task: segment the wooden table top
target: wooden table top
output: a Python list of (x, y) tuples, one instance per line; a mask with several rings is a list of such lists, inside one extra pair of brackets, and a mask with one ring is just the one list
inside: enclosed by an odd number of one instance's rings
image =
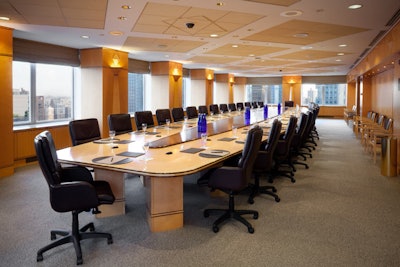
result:
[[(202, 149), (202, 140), (198, 139), (197, 126), (197, 119), (189, 120), (187, 124), (179, 123), (171, 123), (170, 128), (164, 127), (155, 127), (148, 129), (148, 133), (134, 132), (117, 136), (113, 144), (106, 140), (99, 143), (92, 142), (63, 149), (57, 151), (59, 162), (109, 170), (148, 176), (172, 177), (192, 174), (208, 168), (221, 162), (232, 156), (241, 153), (248, 130), (255, 124), (243, 125), (243, 115), (233, 112), (223, 116), (208, 117), (208, 124), (209, 134), (205, 149), (201, 151), (196, 151)], [(266, 140), (273, 118), (257, 123), (263, 128), (264, 134), (263, 139)], [(149, 142), (156, 146), (162, 144), (157, 148), (150, 148), (146, 155), (143, 155), (143, 142)], [(233, 138), (232, 125), (238, 125), (237, 138)], [(281, 118), (284, 124), (290, 114), (286, 112)], [(216, 151), (215, 157), (209, 157), (212, 151)], [(186, 141), (182, 142), (176, 140), (177, 136)], [(227, 151), (222, 153), (218, 157), (218, 150)], [(197, 137), (185, 139), (185, 134), (191, 137)]]

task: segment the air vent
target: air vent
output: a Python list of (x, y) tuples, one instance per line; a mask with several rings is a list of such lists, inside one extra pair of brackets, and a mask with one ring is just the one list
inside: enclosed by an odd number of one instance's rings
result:
[(396, 23), (400, 18), (400, 8), (391, 18), (387, 23), (386, 26), (392, 27), (392, 26), (396, 24)]
[(386, 33), (386, 31), (380, 31), (371, 42), (369, 45), (370, 47), (374, 47), (377, 42), (378, 44), (379, 39), (380, 41), (381, 39)]
[(367, 54), (370, 49), (369, 48), (365, 49), (360, 55), (360, 58), (362, 58)]

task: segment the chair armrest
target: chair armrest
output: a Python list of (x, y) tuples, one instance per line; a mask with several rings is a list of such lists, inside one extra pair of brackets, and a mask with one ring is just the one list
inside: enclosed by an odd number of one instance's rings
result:
[(54, 210), (58, 212), (66, 212), (76, 210), (80, 211), (89, 210), (98, 206), (99, 204), (96, 191), (93, 185), (87, 182), (79, 181), (77, 182), (67, 182), (54, 186), (50, 186), (50, 199), (51, 205)]
[(66, 182), (83, 181), (91, 183), (93, 180), (92, 174), (91, 173), (87, 168), (79, 166), (72, 166), (70, 167), (66, 167), (62, 168), (61, 177), (62, 182)]

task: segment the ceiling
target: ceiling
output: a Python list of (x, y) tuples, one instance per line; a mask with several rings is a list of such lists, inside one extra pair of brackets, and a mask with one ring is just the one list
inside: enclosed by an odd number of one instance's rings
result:
[[(400, 0), (223, 0), (219, 2), (214, 0), (134, 0), (0, 0), (0, 16), (10, 17), (9, 21), (0, 20), (0, 26), (15, 28), (14, 37), (77, 48), (106, 47), (129, 52), (129, 58), (150, 61), (172, 61), (182, 63), (184, 68), (193, 69), (212, 69), (217, 73), (231, 73), (237, 76), (255, 77), (293, 75), (346, 75), (349, 71), (400, 19)], [(347, 8), (353, 4), (361, 4), (363, 8), (352, 10)], [(187, 27), (187, 23), (193, 23), (193, 28)], [(211, 37), (212, 33), (219, 36)]]

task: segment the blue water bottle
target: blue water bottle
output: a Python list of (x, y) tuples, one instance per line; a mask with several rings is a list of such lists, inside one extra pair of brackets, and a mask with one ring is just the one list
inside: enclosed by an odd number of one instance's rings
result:
[(207, 131), (207, 122), (206, 115), (204, 112), (202, 120), (202, 133), (206, 133)]
[(246, 120), (250, 120), (250, 107), (246, 107), (245, 114), (245, 118)]
[(198, 128), (198, 132), (201, 133), (203, 132), (203, 121), (202, 123), (203, 118), (203, 114), (200, 113), (198, 116), (198, 125), (197, 123)]
[(264, 114), (263, 112), (264, 116), (264, 120), (266, 120), (268, 117), (268, 105), (265, 105), (264, 108)]
[(278, 103), (277, 109), (278, 113), (279, 116), (281, 113), (281, 103)]

